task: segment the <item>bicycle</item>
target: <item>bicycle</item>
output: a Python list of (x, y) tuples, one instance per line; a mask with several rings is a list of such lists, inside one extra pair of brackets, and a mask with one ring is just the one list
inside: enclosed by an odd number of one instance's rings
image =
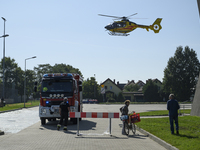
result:
[(136, 127), (134, 123), (130, 123), (130, 125), (129, 125), (127, 120), (125, 120), (123, 124), (124, 128), (123, 126), (124, 132), (126, 135), (129, 135), (129, 130), (132, 130), (134, 136), (136, 133)]
[(135, 123), (140, 122), (140, 114), (137, 114), (134, 112), (128, 115), (124, 115), (119, 118), (123, 121), (123, 132), (127, 135), (129, 135), (129, 130), (133, 130), (132, 131), (135, 136), (136, 132), (136, 127)]

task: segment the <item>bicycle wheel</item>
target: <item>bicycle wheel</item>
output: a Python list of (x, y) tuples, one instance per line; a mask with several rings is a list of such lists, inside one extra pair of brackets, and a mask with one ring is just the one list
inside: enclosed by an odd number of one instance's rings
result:
[(136, 134), (136, 127), (134, 123), (132, 123), (132, 130), (133, 134)]
[(123, 124), (124, 128), (123, 126), (124, 132), (127, 136), (128, 134), (129, 136), (129, 127), (127, 122), (125, 121)]

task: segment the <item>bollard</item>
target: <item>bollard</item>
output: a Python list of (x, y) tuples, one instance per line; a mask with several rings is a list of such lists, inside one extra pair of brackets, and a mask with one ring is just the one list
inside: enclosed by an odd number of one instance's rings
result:
[(79, 133), (79, 118), (77, 118), (77, 136), (81, 135)]
[(109, 127), (109, 132), (111, 136), (111, 118), (108, 119), (110, 120)]

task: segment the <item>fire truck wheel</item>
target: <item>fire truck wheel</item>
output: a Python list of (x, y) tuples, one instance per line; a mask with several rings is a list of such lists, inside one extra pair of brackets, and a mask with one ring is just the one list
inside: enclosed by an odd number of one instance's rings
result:
[(46, 124), (46, 119), (45, 118), (41, 118), (41, 124), (44, 125)]

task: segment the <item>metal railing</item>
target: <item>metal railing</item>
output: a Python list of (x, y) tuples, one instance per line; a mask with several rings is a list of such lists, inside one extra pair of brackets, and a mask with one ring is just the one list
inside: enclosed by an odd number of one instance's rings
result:
[(189, 114), (184, 112), (186, 111), (184, 110), (191, 109), (192, 108), (192, 104), (191, 101), (187, 100), (189, 101), (185, 101), (180, 104), (179, 115), (183, 115), (184, 116), (185, 114)]

